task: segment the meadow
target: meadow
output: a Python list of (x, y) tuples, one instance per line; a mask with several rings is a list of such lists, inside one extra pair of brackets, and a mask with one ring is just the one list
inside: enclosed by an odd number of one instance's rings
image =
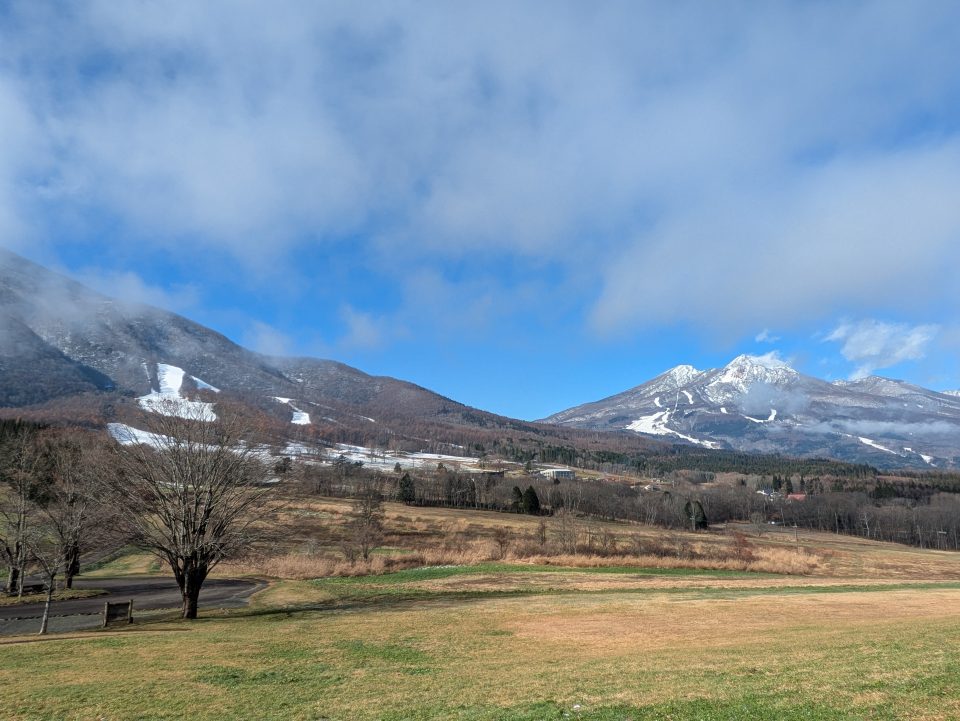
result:
[[(733, 543), (729, 533), (674, 534), (669, 542), (687, 550), (687, 556), (633, 556), (627, 548), (662, 537), (661, 530), (623, 524), (597, 524), (588, 532), (615, 538), (605, 553), (536, 554), (537, 519), (516, 515), (387, 506), (388, 536), (376, 557), (407, 560), (432, 548), (451, 562), (392, 569), (385, 561), (374, 575), (352, 574), (330, 558), (316, 529), (335, 527), (346, 508), (341, 501), (316, 500), (286, 511), (289, 535), (275, 554), (221, 570), (228, 576), (287, 566), (286, 578), (277, 578), (244, 609), (206, 613), (190, 623), (161, 614), (149, 615), (130, 628), (0, 642), (0, 717), (14, 719), (461, 719), (465, 721), (557, 719), (947, 719), (960, 717), (960, 560), (955, 555), (830, 535), (773, 531), (749, 538), (752, 561), (722, 562), (719, 550)], [(153, 572), (148, 560), (131, 553), (104, 565), (98, 574)], [(752, 570), (757, 559), (784, 560), (792, 553), (804, 561), (781, 572)], [(500, 527), (510, 528), (510, 543), (493, 543)]]

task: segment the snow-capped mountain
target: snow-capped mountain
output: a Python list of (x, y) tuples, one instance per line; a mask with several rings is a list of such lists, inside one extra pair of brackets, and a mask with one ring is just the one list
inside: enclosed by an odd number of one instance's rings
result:
[(960, 393), (940, 393), (900, 381), (873, 376), (859, 380), (828, 382), (800, 373), (773, 354), (762, 356), (740, 355), (722, 368), (700, 371), (688, 365), (680, 365), (643, 384), (615, 396), (562, 411), (543, 421), (585, 429), (624, 431), (652, 435), (705, 447), (835, 458), (872, 463), (879, 466), (954, 467), (960, 464)]
[[(26, 410), (41, 418), (69, 418), (87, 423), (114, 421), (139, 412), (176, 413), (187, 409), (193, 417), (214, 418), (221, 403), (243, 403), (296, 434), (318, 432), (339, 442), (412, 443), (419, 446), (441, 440), (455, 444), (499, 441), (513, 433), (516, 441), (604, 447), (607, 441), (578, 429), (628, 432), (633, 450), (666, 449), (674, 442), (710, 448), (828, 457), (883, 466), (960, 467), (960, 392), (937, 393), (904, 382), (874, 377), (832, 384), (797, 372), (775, 356), (739, 356), (721, 369), (703, 370), (682, 364), (644, 384), (612, 397), (559, 413), (544, 420), (554, 427), (511, 419), (466, 406), (416, 385), (395, 378), (373, 376), (335, 361), (310, 358), (274, 358), (251, 352), (210, 329), (181, 316), (151, 307), (120, 302), (0, 249), (0, 408)], [(623, 435), (610, 444), (622, 449)]]

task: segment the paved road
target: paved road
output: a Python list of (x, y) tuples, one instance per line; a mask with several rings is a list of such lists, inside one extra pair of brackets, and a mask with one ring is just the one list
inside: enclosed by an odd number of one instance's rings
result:
[[(133, 599), (135, 617), (137, 611), (174, 608), (179, 608), (181, 604), (180, 593), (173, 578), (155, 577), (117, 577), (119, 578), (76, 579), (73, 586), (78, 589), (100, 589), (108, 591), (107, 595), (53, 602), (51, 608), (50, 631), (57, 632), (99, 627), (104, 601), (116, 602)], [(218, 608), (240, 607), (246, 605), (251, 594), (265, 586), (263, 582), (226, 579), (208, 579), (203, 586), (200, 597), (200, 610)], [(38, 630), (43, 608), (43, 602), (10, 606), (0, 606), (0, 635), (34, 633)]]

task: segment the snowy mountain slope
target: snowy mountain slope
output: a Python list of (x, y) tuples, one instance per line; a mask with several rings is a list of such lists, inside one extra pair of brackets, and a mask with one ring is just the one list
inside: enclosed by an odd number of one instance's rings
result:
[(530, 424), (468, 407), (417, 385), (389, 377), (375, 377), (336, 361), (310, 358), (272, 358), (249, 351), (212, 330), (178, 315), (148, 306), (125, 303), (103, 295), (14, 254), (0, 249), (0, 407), (21, 408), (42, 405), (55, 409), (79, 398), (92, 398), (109, 409), (129, 401), (135, 408), (212, 418), (218, 401), (243, 402), (297, 431), (318, 425), (334, 425), (343, 434), (376, 428), (386, 436), (420, 423), (457, 427), (506, 428), (544, 433)]
[(700, 371), (681, 365), (643, 384), (616, 395), (560, 412), (543, 421), (585, 429), (628, 431), (684, 441), (707, 447), (808, 456), (820, 456), (873, 463), (880, 466), (955, 467), (960, 464), (960, 395), (938, 393), (905, 382), (877, 377), (831, 383), (801, 374), (774, 356), (739, 356), (722, 368)]

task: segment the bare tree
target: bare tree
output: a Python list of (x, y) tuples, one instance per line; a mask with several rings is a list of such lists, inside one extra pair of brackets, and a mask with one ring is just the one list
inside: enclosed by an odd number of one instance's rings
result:
[(109, 503), (104, 503), (99, 481), (108, 471), (103, 462), (105, 448), (103, 442), (92, 434), (81, 431), (64, 431), (45, 437), (41, 451), (44, 460), (42, 473), (46, 478), (39, 516), (39, 522), (52, 542), (56, 545), (62, 557), (59, 565), (64, 579), (64, 589), (72, 588), (74, 576), (79, 573), (82, 548), (105, 538), (110, 525), (107, 521), (110, 511)]
[(27, 550), (30, 560), (33, 561), (42, 578), (45, 591), (45, 600), (39, 635), (47, 634), (50, 608), (56, 585), (56, 579), (64, 566), (64, 557), (61, 546), (55, 538), (49, 533), (49, 529), (46, 524), (42, 523), (29, 527), (24, 539), (24, 545)]
[(352, 549), (345, 549), (347, 557), (355, 557), (357, 553), (365, 560), (369, 560), (370, 552), (382, 542), (383, 536), (382, 481), (375, 477), (365, 477), (357, 484), (356, 497), (352, 503), (351, 516), (347, 529), (346, 545)]
[(264, 515), (264, 498), (269, 490), (265, 485), (268, 471), (264, 463), (265, 450), (253, 442), (251, 425), (237, 412), (218, 405), (218, 415), (212, 420), (210, 410), (187, 402), (173, 401), (159, 414), (148, 416), (149, 433), (134, 432), (124, 427), (115, 430), (114, 455), (118, 472), (109, 484), (122, 526), (132, 541), (155, 555), (170, 566), (183, 597), (182, 618), (196, 619), (200, 589), (208, 575), (222, 560), (245, 553), (257, 536), (255, 524)]
[(502, 526), (497, 526), (493, 532), (493, 539), (497, 546), (498, 550), (498, 558), (503, 559), (506, 555), (507, 549), (512, 541), (513, 535), (509, 528)]
[(41, 455), (38, 451), (38, 427), (27, 423), (15, 422), (0, 422), (0, 481), (3, 487), (0, 491), (0, 546), (8, 567), (6, 593), (22, 596), (24, 578), (29, 557), (26, 540), (37, 509), (35, 501), (40, 493), (40, 478), (39, 471)]
[(580, 524), (574, 511), (565, 507), (555, 513), (554, 517), (556, 536), (561, 549), (565, 553), (576, 553), (577, 549), (577, 544), (580, 533)]

